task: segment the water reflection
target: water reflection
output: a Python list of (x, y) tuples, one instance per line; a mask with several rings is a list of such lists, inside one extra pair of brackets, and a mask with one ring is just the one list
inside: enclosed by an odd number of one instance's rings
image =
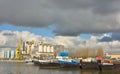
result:
[(21, 70), (20, 72), (21, 68), (21, 63), (15, 63), (16, 65), (15, 64), (16, 69), (15, 67), (16, 71), (15, 69), (16, 74), (21, 74)]
[(80, 74), (80, 69), (42, 69), (40, 68), (39, 70), (41, 74)]
[(81, 69), (80, 74), (99, 74), (101, 72), (98, 70), (82, 70)]
[(31, 65), (29, 65), (25, 63), (8, 63), (0, 62), (0, 74), (120, 74), (120, 71), (112, 70), (114, 71), (108, 70), (103, 71), (105, 70), (102, 71), (96, 70), (87, 70), (73, 69), (42, 69), (37, 66)]
[(116, 70), (105, 70), (101, 71), (97, 70), (82, 70), (81, 69), (80, 74), (120, 74), (120, 71)]

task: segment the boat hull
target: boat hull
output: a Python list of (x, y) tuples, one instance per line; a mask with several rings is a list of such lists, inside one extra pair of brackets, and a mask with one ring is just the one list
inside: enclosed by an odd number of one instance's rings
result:
[(59, 60), (58, 63), (60, 64), (60, 68), (80, 68), (79, 63), (75, 61), (71, 61)]
[(98, 68), (101, 70), (114, 70), (115, 68), (115, 66), (113, 65), (102, 65)]
[(80, 68), (80, 66), (79, 65), (67, 64), (60, 64), (60, 68)]
[(39, 66), (40, 62), (39, 64), (39, 61), (34, 61), (34, 65), (37, 66)]
[(40, 68), (60, 68), (60, 65), (57, 63), (53, 63), (49, 62), (51, 63), (42, 63), (38, 64), (40, 65)]
[(83, 62), (80, 64), (80, 68), (83, 69), (99, 69), (99, 64), (95, 62)]
[(100, 70), (120, 70), (120, 64), (115, 64), (111, 65), (100, 65), (100, 68), (99, 66)]
[(34, 61), (34, 63), (35, 65), (40, 67), (41, 68), (60, 68), (60, 64), (55, 62), (44, 62)]

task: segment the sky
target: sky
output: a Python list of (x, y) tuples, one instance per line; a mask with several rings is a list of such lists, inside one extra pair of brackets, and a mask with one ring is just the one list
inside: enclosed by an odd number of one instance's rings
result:
[(0, 31), (6, 30), (15, 31), (20, 31), (20, 32), (24, 31), (28, 31), (35, 34), (43, 36), (47, 36), (54, 37), (54, 34), (52, 32), (54, 29), (54, 25), (51, 25), (45, 28), (34, 28), (28, 27), (18, 26), (14, 26), (8, 23), (3, 23), (0, 27)]
[[(108, 51), (108, 53), (112, 46), (112, 52), (118, 52), (120, 48), (120, 0), (18, 0), (0, 0), (0, 48), (7, 47), (16, 47), (19, 40), (20, 36), (22, 36), (24, 40), (29, 40), (33, 39), (37, 41), (38, 40), (43, 40), (46, 42), (54, 44), (59, 44), (63, 45), (68, 48), (75, 49), (81, 49), (86, 47), (86, 46), (90, 48), (96, 48), (101, 47), (107, 51)], [(13, 44), (10, 43), (12, 42)]]

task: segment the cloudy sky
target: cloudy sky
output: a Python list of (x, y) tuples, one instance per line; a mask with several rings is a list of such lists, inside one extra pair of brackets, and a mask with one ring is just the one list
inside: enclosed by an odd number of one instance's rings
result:
[(24, 40), (32, 40), (30, 39), (39, 40), (43, 40), (46, 42), (56, 44), (61, 44), (73, 49), (79, 49), (85, 47), (91, 47), (89, 48), (98, 47), (102, 47), (107, 51), (112, 49), (112, 53), (120, 50), (120, 0), (0, 0), (0, 48), (7, 47), (16, 47), (19, 40), (20, 36), (22, 36)]

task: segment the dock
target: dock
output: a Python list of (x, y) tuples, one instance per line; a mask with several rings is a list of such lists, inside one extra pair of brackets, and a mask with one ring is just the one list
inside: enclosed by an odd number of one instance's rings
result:
[(11, 63), (9, 62), (14, 63), (25, 63), (25, 60), (0, 60), (0, 62), (4, 62), (8, 63), (6, 62)]

